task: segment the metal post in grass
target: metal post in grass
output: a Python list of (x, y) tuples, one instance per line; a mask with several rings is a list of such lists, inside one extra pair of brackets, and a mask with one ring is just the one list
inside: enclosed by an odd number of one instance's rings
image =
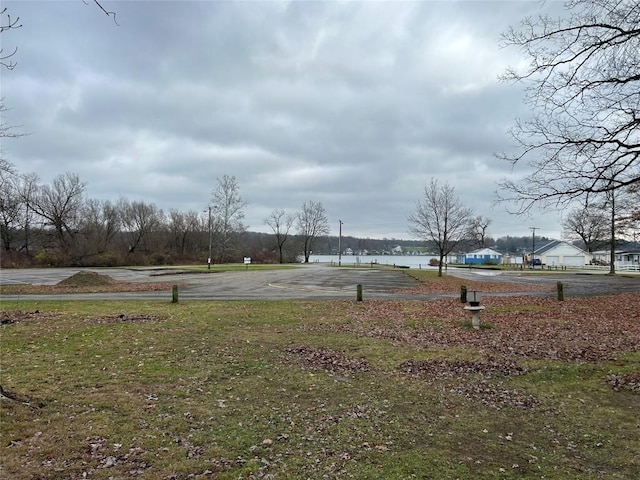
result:
[(175, 285), (175, 283), (172, 287), (172, 303), (178, 303), (178, 285)]
[(465, 285), (461, 285), (461, 289), (460, 298), (461, 303), (466, 303), (467, 301), (467, 288)]
[(557, 300), (559, 301), (563, 301), (564, 299), (563, 286), (562, 282), (558, 281), (557, 284)]
[(361, 284), (357, 284), (357, 301), (361, 301), (363, 300), (362, 291), (362, 286)]

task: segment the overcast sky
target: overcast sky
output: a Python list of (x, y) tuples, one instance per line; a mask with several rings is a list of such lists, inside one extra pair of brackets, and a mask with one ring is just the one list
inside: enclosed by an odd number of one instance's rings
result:
[(101, 1), (105, 9), (116, 12), (117, 25), (90, 1), (2, 1), (13, 18), (19, 16), (22, 28), (2, 34), (4, 53), (18, 47), (15, 70), (1, 72), (2, 97), (9, 110), (6, 120), (31, 135), (2, 143), (3, 154), (22, 173), (36, 172), (44, 184), (65, 172), (76, 173), (87, 185), (87, 197), (115, 201), (120, 197), (154, 203), (163, 210), (205, 210), (218, 177), (235, 176), (247, 207), (245, 221), (250, 231), (270, 231), (263, 221), (276, 207), (295, 213), (305, 201), (323, 202), (334, 236), (342, 219), (344, 236), (411, 239), (407, 219), (432, 176), (453, 186), (464, 204), (492, 220), (490, 236), (531, 235), (530, 226), (538, 227), (536, 235), (560, 238), (559, 215), (554, 211), (528, 218), (514, 216), (494, 204), (497, 179), (526, 173), (494, 158), (493, 153), (511, 148), (507, 131), (516, 118), (526, 116), (521, 87), (498, 81), (507, 66), (523, 64), (519, 50), (499, 48), (500, 34), (527, 15), (539, 15), (561, 4), (517, 1), (319, 2), (241, 1)]

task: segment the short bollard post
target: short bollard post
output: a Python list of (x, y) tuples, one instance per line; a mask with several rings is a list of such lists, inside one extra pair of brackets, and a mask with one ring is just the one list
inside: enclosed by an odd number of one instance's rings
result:
[(558, 281), (557, 284), (557, 300), (559, 301), (563, 301), (564, 299), (563, 286), (562, 282)]
[(178, 285), (173, 285), (172, 288), (172, 303), (178, 303)]
[(361, 301), (363, 300), (362, 293), (362, 286), (361, 284), (357, 284), (357, 301)]
[(467, 288), (465, 285), (461, 285), (461, 289), (460, 298), (461, 303), (467, 303)]

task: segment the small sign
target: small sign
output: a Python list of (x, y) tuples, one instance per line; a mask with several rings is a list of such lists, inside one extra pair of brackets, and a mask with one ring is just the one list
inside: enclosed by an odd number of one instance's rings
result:
[(244, 257), (244, 263), (245, 265), (249, 265), (251, 262), (251, 257)]

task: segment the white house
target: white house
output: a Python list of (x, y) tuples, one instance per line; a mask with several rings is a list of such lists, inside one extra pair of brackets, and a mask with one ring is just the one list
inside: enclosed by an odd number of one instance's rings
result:
[[(615, 250), (615, 264), (618, 266), (636, 265), (640, 264), (640, 250), (634, 251), (627, 251)], [(608, 265), (610, 261), (610, 250), (601, 250), (593, 252), (593, 259), (604, 265)]]
[(553, 240), (547, 244), (540, 247), (535, 250), (534, 255), (535, 259), (540, 259), (543, 265), (552, 266), (569, 266), (580, 267), (590, 263), (591, 257), (587, 252), (564, 241)]

